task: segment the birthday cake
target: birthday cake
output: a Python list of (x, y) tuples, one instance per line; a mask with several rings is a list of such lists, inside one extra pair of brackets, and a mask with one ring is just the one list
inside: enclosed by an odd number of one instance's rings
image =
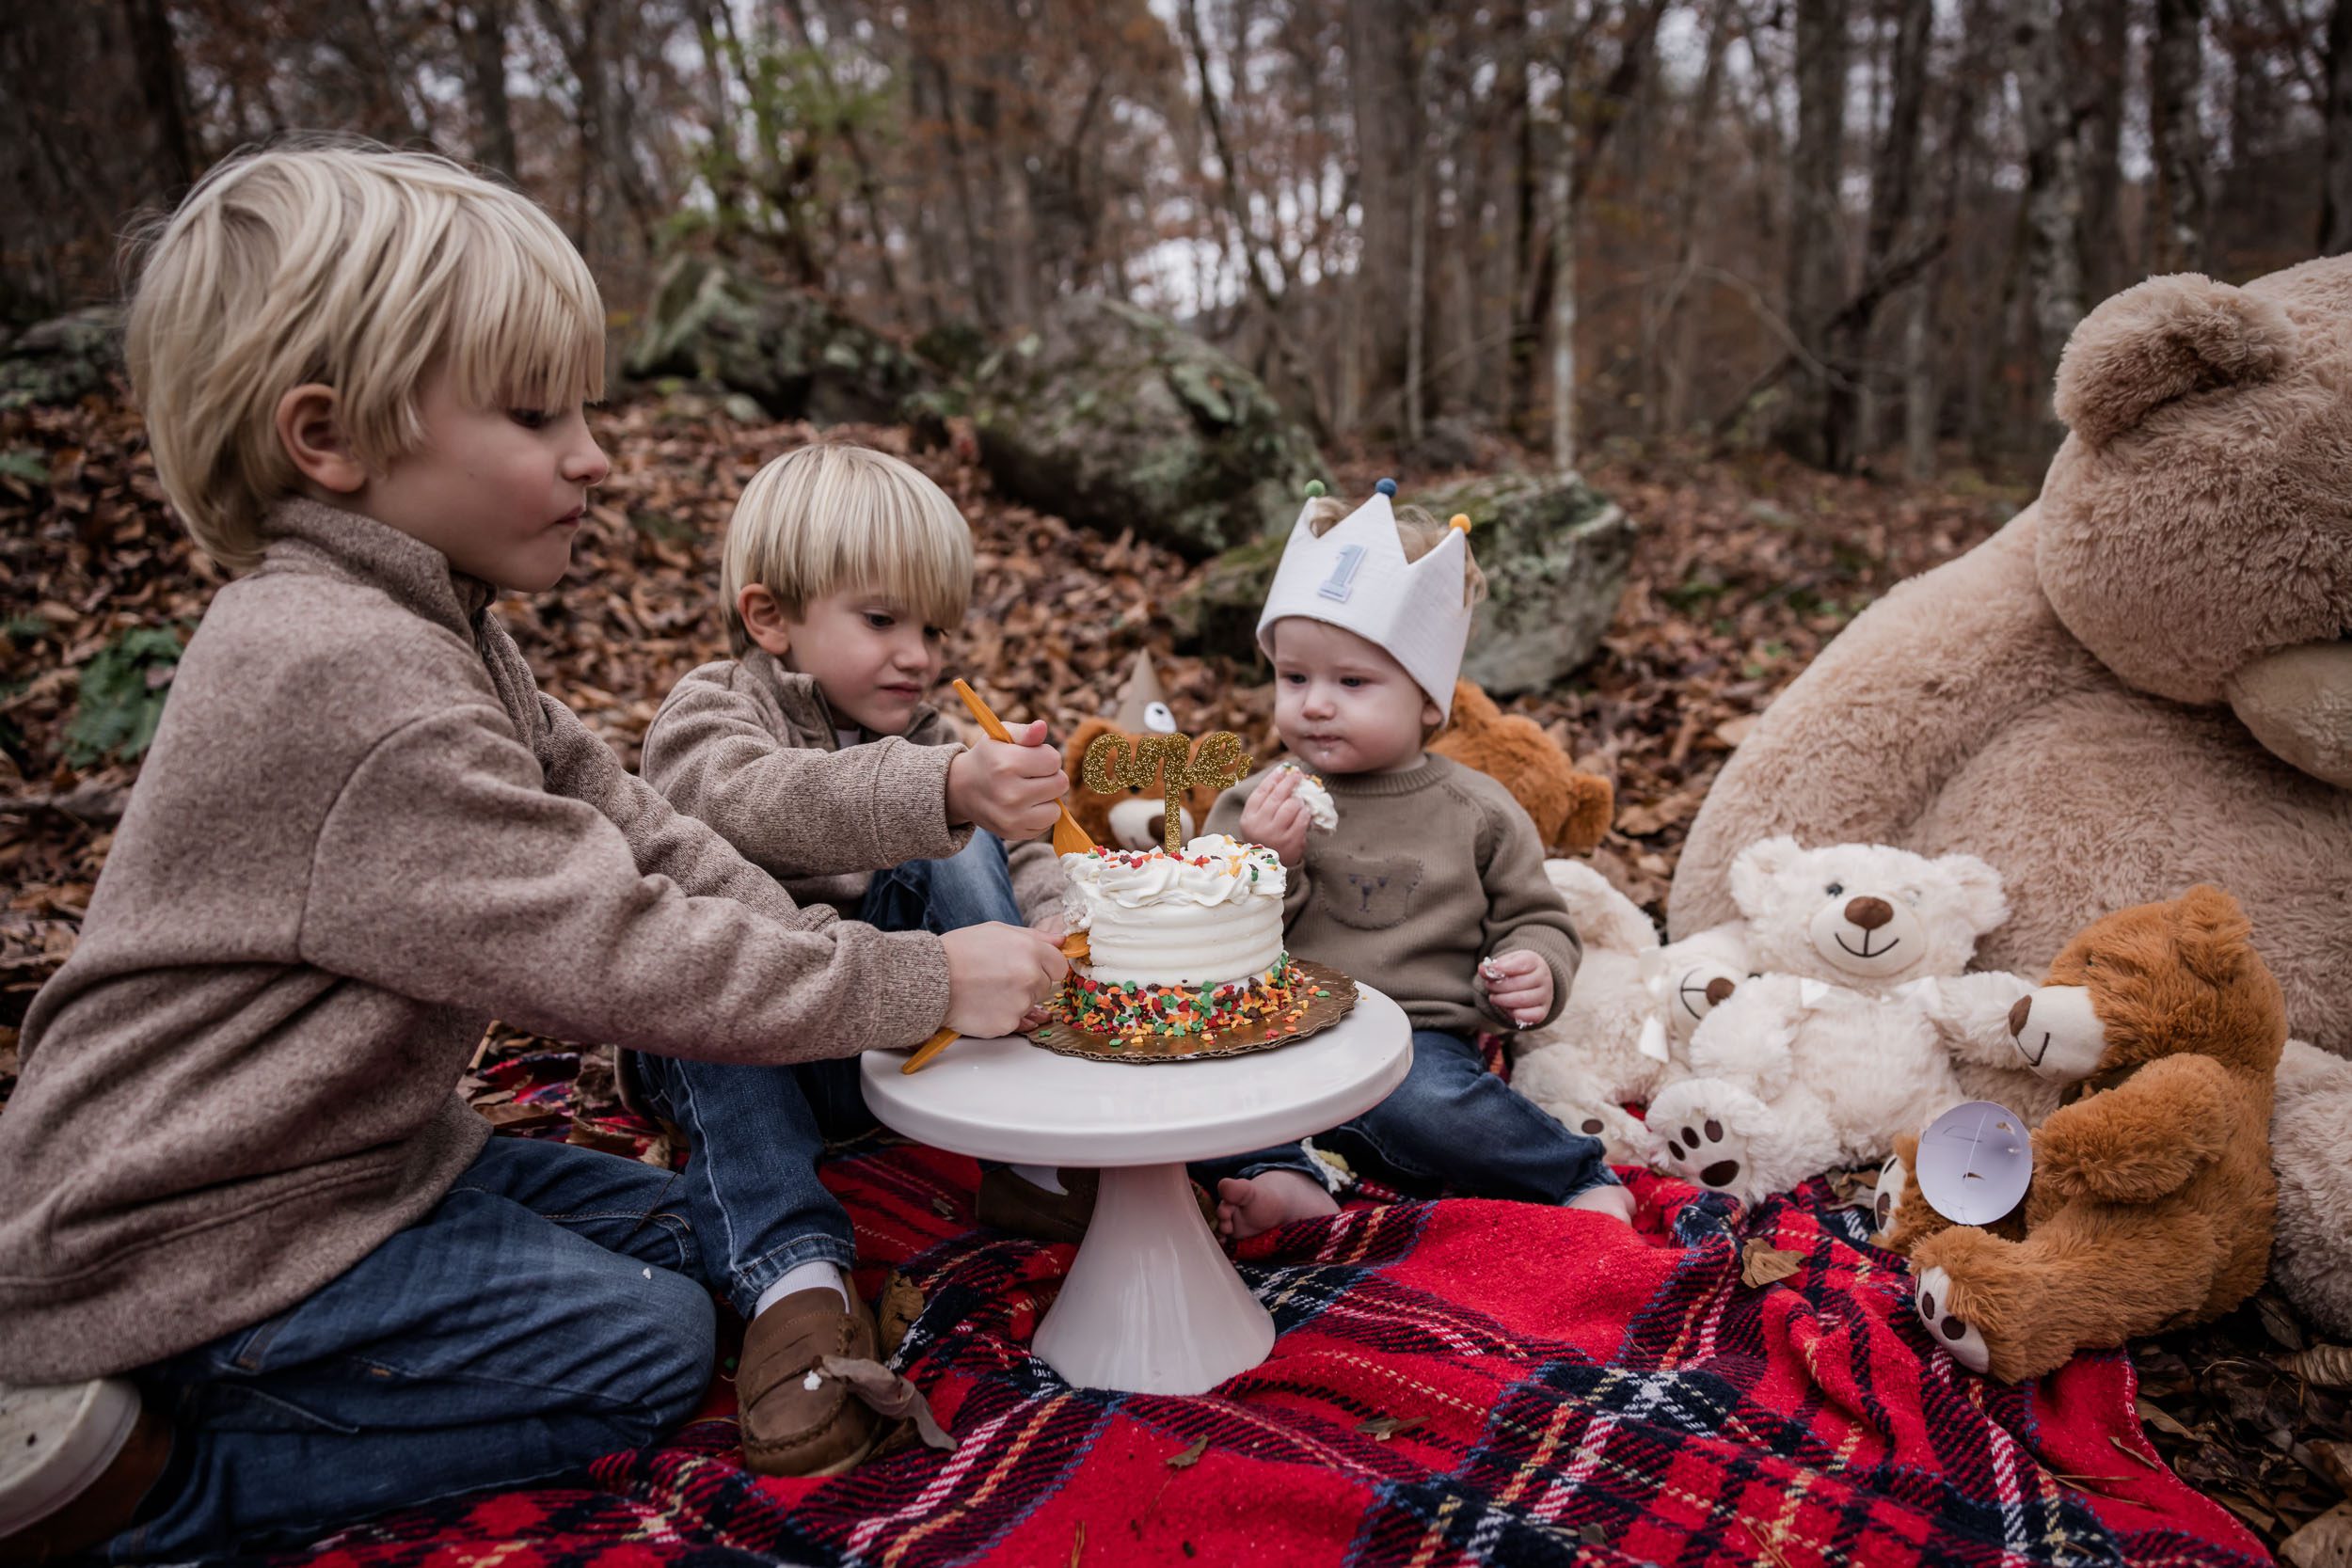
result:
[(1313, 997), (1316, 986), (1283, 951), (1284, 867), (1274, 851), (1220, 834), (1194, 838), (1177, 854), (1101, 847), (1061, 858), (1067, 879), (1064, 912), (1069, 930), (1085, 933), (1088, 958), (1073, 965), (1057, 1011), (1061, 1022), (1090, 1035), (1119, 1038), (1170, 1037), (1213, 1044), (1218, 1037), (1279, 1025)]

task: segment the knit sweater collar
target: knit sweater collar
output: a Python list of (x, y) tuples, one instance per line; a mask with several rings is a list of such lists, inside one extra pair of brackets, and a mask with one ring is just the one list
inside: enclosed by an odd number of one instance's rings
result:
[(1424, 752), (1421, 760), (1411, 767), (1398, 771), (1322, 776), (1327, 788), (1336, 797), (1374, 798), (1406, 796), (1437, 786), (1454, 765), (1436, 753)]
[[(814, 737), (815, 743), (828, 750), (838, 749), (840, 735), (853, 727), (838, 721), (816, 677), (787, 669), (764, 649), (754, 647), (743, 655), (739, 663), (771, 691), (788, 723), (801, 735)], [(927, 703), (916, 707), (905, 733), (911, 735), (921, 732), (937, 712)], [(875, 737), (874, 732), (855, 725), (856, 734), (863, 739)]]
[(377, 588), (407, 610), (469, 637), (475, 619), (497, 594), (492, 584), (454, 569), (446, 556), (416, 538), (375, 519), (305, 498), (288, 498), (275, 506), (263, 522), (264, 554), (258, 575), (281, 570), (322, 572)]
[(740, 663), (772, 693), (787, 721), (796, 733), (815, 737), (825, 749), (834, 749), (838, 726), (820, 687), (813, 676), (787, 669), (767, 650), (754, 646), (745, 653)]

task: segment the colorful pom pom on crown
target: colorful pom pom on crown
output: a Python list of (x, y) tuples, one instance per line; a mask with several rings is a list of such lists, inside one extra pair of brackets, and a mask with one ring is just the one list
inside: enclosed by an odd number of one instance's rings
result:
[(1397, 483), (1391, 478), (1383, 478), (1376, 483), (1375, 489), (1384, 496), (1393, 498), (1398, 492)]
[(1456, 514), (1449, 521), (1449, 528), (1467, 533), (1472, 528), (1471, 518), (1466, 514)]
[(1305, 485), (1304, 494), (1309, 499), (1319, 499), (1327, 495), (1327, 487), (1321, 480), (1311, 480)]

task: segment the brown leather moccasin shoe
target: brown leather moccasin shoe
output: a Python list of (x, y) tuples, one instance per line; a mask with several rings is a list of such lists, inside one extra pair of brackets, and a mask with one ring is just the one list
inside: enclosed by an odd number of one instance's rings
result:
[(818, 1375), (820, 1358), (830, 1355), (870, 1360), (878, 1358), (872, 1312), (851, 1293), (846, 1311), (839, 1292), (822, 1286), (788, 1294), (747, 1325), (737, 1378), (742, 1447), (747, 1468), (765, 1476), (826, 1477), (849, 1470), (869, 1455), (885, 1433), (885, 1422), (840, 1380)]

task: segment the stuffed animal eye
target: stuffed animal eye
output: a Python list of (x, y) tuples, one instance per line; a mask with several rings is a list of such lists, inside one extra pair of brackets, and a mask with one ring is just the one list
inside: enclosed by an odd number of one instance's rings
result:
[(1828, 896), (1835, 897), (1841, 895), (1844, 891), (1842, 883), (1834, 882), (1826, 886), (1825, 892)]

